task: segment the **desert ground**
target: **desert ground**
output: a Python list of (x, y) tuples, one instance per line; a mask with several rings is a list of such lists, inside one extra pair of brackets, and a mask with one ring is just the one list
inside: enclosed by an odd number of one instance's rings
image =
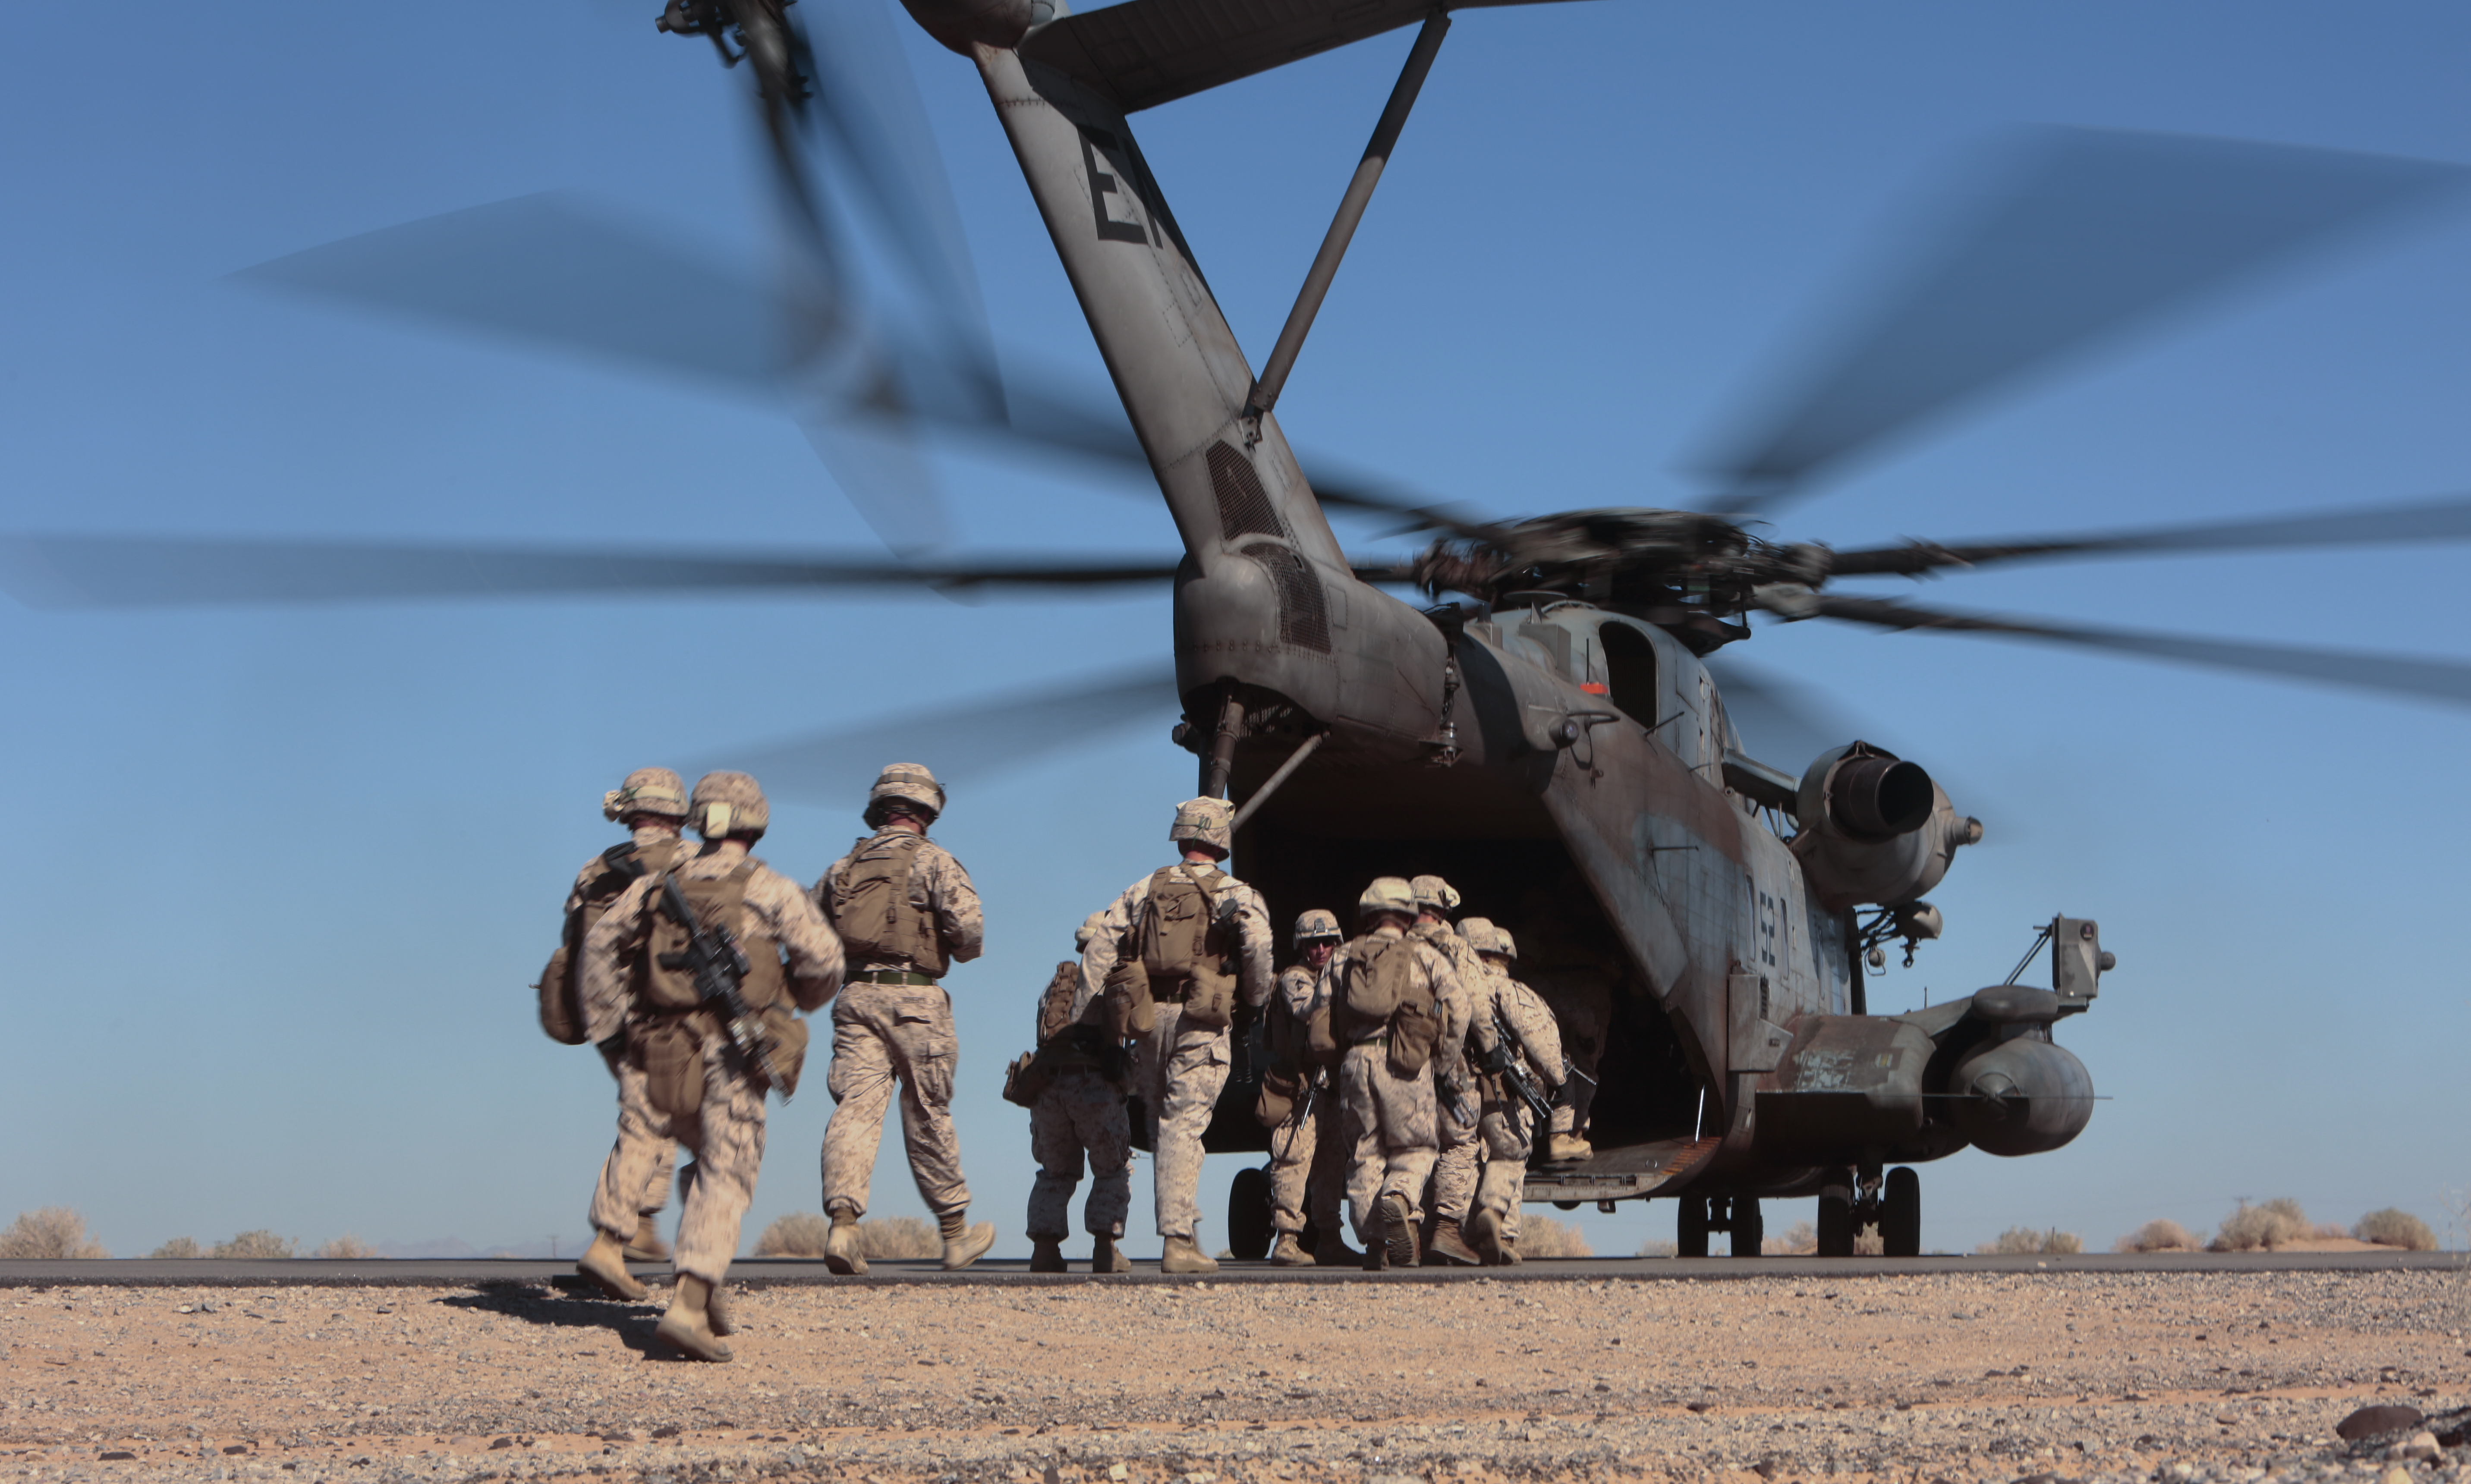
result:
[(2042, 1272), (1754, 1277), (1713, 1282), (1458, 1280), (1446, 1283), (750, 1284), (737, 1291), (736, 1364), (679, 1362), (650, 1339), (657, 1307), (599, 1301), (542, 1285), (167, 1287), (57, 1284), (0, 1288), (0, 1468), (10, 1478), (386, 1481), (643, 1477), (684, 1484), (763, 1479), (1213, 1484), (1541, 1478), (1924, 1484), (1952, 1481), (2358, 1479), (2372, 1484), (2471, 1479), (2471, 1449), (2406, 1460), (2391, 1438), (2343, 1443), (2336, 1424), (2371, 1402), (2415, 1405), (2444, 1433), (2471, 1398), (2471, 1273), (2425, 1269), (2348, 1272)]

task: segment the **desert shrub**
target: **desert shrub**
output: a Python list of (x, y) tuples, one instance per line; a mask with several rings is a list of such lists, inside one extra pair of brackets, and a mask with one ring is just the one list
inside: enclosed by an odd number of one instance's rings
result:
[(1811, 1222), (1805, 1220), (1797, 1222), (1783, 1234), (1765, 1237), (1761, 1243), (1761, 1254), (1772, 1256), (1810, 1255), (1817, 1252), (1817, 1234)]
[(0, 1260), (60, 1259), (96, 1260), (108, 1259), (108, 1251), (87, 1235), (82, 1214), (69, 1208), (52, 1207), (20, 1213), (0, 1235)]
[(2273, 1248), (2315, 1236), (2316, 1229), (2296, 1200), (2283, 1196), (2253, 1206), (2243, 1200), (2222, 1225), (2209, 1247), (2216, 1251), (2248, 1251)]
[(2428, 1224), (2414, 1215), (2395, 1208), (2388, 1208), (2365, 1214), (2350, 1233), (2359, 1240), (2412, 1251), (2432, 1251), (2436, 1249), (2436, 1238)]
[(377, 1258), (378, 1252), (354, 1235), (347, 1234), (332, 1239), (321, 1245), (314, 1254), (317, 1258), (331, 1260), (362, 1260)]
[(184, 1236), (172, 1238), (154, 1249), (149, 1256), (155, 1260), (191, 1260), (204, 1257), (204, 1251), (194, 1237)]
[(1668, 1258), (1677, 1257), (1679, 1250), (1678, 1245), (1675, 1241), (1651, 1239), (1643, 1244), (1635, 1255), (1641, 1258)]
[(777, 1218), (767, 1225), (757, 1240), (753, 1251), (757, 1257), (819, 1259), (824, 1255), (829, 1227), (829, 1219), (815, 1213), (793, 1213)]
[(891, 1260), (939, 1258), (943, 1250), (939, 1228), (920, 1216), (898, 1217), (861, 1220), (858, 1227), (862, 1256), (870, 1260)]
[(1566, 1224), (1553, 1218), (1538, 1215), (1523, 1215), (1520, 1220), (1519, 1233), (1516, 1244), (1518, 1254), (1525, 1258), (1580, 1258), (1595, 1256), (1576, 1223)]
[(208, 1256), (221, 1260), (269, 1260), (293, 1259), (298, 1255), (296, 1243), (269, 1230), (261, 1229), (240, 1233), (228, 1240), (215, 1244)]
[(2083, 1250), (2082, 1237), (2077, 1234), (2051, 1229), (2035, 1229), (2018, 1226), (2008, 1229), (1991, 1241), (1980, 1245), (1975, 1249), (1978, 1253), (1999, 1255), (2076, 1254)]
[(2165, 1218), (2158, 1218), (2146, 1223), (2134, 1232), (2117, 1239), (2112, 1250), (2120, 1252), (2199, 1251), (2204, 1244), (2196, 1235), (2177, 1222)]

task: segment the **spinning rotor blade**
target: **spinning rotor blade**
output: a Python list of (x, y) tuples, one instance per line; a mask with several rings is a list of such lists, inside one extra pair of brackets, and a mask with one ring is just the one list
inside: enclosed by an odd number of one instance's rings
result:
[(1949, 567), (1974, 567), (2008, 562), (2090, 556), (2186, 554), (2471, 539), (2471, 496), (2432, 502), (2246, 521), (2215, 523), (2072, 537), (2053, 537), (1949, 545), (1921, 542), (1832, 554), (1828, 576), (1919, 575)]
[(1849, 459), (1934, 416), (2006, 387), (2057, 361), (2458, 184), (2463, 172), (2452, 166), (2354, 153), (2173, 135), (2058, 130), (2036, 132), (2012, 153), (1997, 181), (1949, 216), (1940, 241), (1904, 269), (1831, 344), (1807, 359), (1764, 413), (1752, 418), (1703, 467), (1720, 485), (1705, 509), (1729, 516), (1777, 507)]
[(909, 712), (854, 727), (756, 747), (710, 765), (753, 772), (775, 796), (830, 805), (863, 797), (866, 787), (889, 759), (921, 758), (946, 785), (981, 779), (1146, 718), (1167, 719), (1180, 709), (1172, 666), (1146, 664), (1061, 691), (1041, 687), (1001, 697), (922, 713)]
[(859, 588), (919, 588), (962, 593), (1012, 587), (1052, 589), (1166, 583), (1175, 575), (1176, 561), (1081, 564), (989, 561), (909, 564), (865, 557), (686, 554), (362, 543), (268, 542), (60, 535), (0, 537), (0, 588), (36, 608), (144, 607), (200, 604), (343, 601), (586, 593), (739, 592)]
[(2393, 655), (2252, 644), (2052, 624), (1998, 616), (1954, 613), (1879, 600), (1842, 597), (1821, 593), (1771, 603), (1770, 610), (1787, 618), (1824, 618), (1891, 629), (1979, 633), (2354, 688), (2378, 693), (2429, 698), (2456, 705), (2471, 705), (2471, 665)]

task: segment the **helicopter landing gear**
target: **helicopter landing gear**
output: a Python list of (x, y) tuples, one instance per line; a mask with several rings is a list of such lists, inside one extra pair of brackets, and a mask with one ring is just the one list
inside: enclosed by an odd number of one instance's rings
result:
[(1730, 1233), (1730, 1253), (1735, 1257), (1755, 1257), (1760, 1254), (1764, 1224), (1756, 1199), (1747, 1196), (1683, 1196), (1677, 1222), (1677, 1256), (1687, 1258), (1709, 1256), (1711, 1230)]
[(1259, 1260), (1267, 1256), (1275, 1237), (1271, 1223), (1272, 1190), (1267, 1168), (1254, 1167), (1238, 1170), (1231, 1185), (1228, 1213), (1228, 1248), (1235, 1258), (1244, 1260)]
[(1900, 1166), (1886, 1172), (1879, 1225), (1884, 1255), (1891, 1257), (1917, 1257), (1920, 1255), (1920, 1196), (1918, 1173), (1913, 1168)]
[(1893, 1257), (1919, 1256), (1920, 1231), (1918, 1174), (1905, 1166), (1882, 1173), (1876, 1165), (1858, 1170), (1849, 1168), (1835, 1172), (1820, 1190), (1816, 1229), (1818, 1257), (1848, 1257), (1854, 1255), (1857, 1236), (1864, 1227), (1876, 1228), (1883, 1255)]

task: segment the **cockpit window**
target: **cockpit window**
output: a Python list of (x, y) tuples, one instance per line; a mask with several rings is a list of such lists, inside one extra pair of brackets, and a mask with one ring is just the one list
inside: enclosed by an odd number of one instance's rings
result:
[(1642, 725), (1651, 727), (1659, 720), (1657, 695), (1657, 661), (1652, 642), (1643, 632), (1623, 624), (1609, 623), (1599, 627), (1598, 636), (1605, 659), (1607, 683), (1612, 702), (1621, 712)]

